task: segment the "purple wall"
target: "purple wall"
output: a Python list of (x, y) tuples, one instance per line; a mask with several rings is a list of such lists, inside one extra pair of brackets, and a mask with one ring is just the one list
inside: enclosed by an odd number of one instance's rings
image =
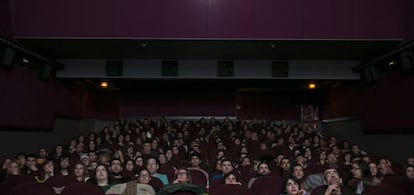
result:
[(407, 3), (406, 10), (407, 15), (406, 18), (406, 35), (405, 39), (408, 40), (413, 40), (414, 38), (414, 0), (408, 0)]
[(56, 116), (73, 117), (79, 118), (84, 117), (89, 117), (93, 116), (93, 111), (91, 105), (94, 105), (93, 98), (88, 92), (86, 88), (81, 88), (74, 90), (70, 90), (64, 86), (61, 82), (55, 79), (50, 79), (46, 82), (39, 80), (37, 76), (36, 72), (27, 68), (15, 65), (10, 71), (0, 70), (0, 106), (3, 110), (0, 114), (0, 126), (4, 127), (33, 129), (40, 128), (48, 129), (52, 128)]
[(408, 0), (388, 0), (384, 1), (368, 0), (363, 1), (357, 0), (316, 0), (312, 1), (298, 0), (287, 1), (263, 0), (228, 0), (224, 1), (212, 0), (155, 0), (151, 1), (143, 0), (101, 1), (97, 2), (80, 0), (62, 1), (47, 0), (37, 1), (15, 0), (12, 5), (14, 35), (20, 37), (24, 36), (45, 37), (152, 37), (175, 38), (288, 38), (299, 39), (303, 38), (312, 39), (400, 39), (404, 37), (405, 29), (406, 4)]
[[(350, 116), (362, 117), (364, 127), (367, 132), (391, 132), (391, 130), (400, 129), (414, 129), (414, 123), (411, 122), (414, 115), (414, 92), (411, 87), (414, 86), (414, 75), (405, 75), (401, 72), (396, 70), (381, 78), (374, 84), (360, 87), (356, 87), (352, 89), (335, 89), (330, 92), (328, 101), (323, 110), (323, 119), (326, 119), (342, 117), (352, 117)], [(409, 131), (414, 132), (414, 130)]]
[(12, 36), (12, 31), (10, 7), (9, 0), (3, 0), (1, 1), (0, 2), (0, 34), (1, 36), (10, 37)]

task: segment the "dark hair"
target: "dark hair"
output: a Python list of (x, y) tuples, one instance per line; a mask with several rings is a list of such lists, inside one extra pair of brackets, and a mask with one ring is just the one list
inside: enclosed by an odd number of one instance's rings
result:
[(234, 172), (230, 172), (226, 174), (225, 174), (223, 178), (223, 183), (224, 185), (226, 180), (230, 175), (234, 175), (236, 179), (237, 182), (239, 182), (239, 179), (238, 179), (236, 174)]
[(293, 177), (290, 177), (286, 179), (283, 181), (281, 188), (282, 186), (282, 192), (287, 193), (286, 190), (286, 186), (289, 180), (291, 180), (295, 182), (299, 187), (300, 190), (300, 181), (297, 179)]

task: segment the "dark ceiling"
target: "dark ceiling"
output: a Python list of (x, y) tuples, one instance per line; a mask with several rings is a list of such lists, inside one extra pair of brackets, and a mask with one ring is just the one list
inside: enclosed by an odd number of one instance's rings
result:
[(92, 58), (103, 59), (126, 58), (142, 58), (146, 59), (150, 58), (167, 59), (273, 59), (296, 60), (367, 60), (390, 51), (401, 42), (397, 40), (212, 40), (208, 39), (204, 40), (189, 40), (185, 39), (181, 40), (158, 40), (152, 39), (148, 40), (136, 39), (37, 39), (17, 39), (25, 47), (53, 59), (78, 58)]

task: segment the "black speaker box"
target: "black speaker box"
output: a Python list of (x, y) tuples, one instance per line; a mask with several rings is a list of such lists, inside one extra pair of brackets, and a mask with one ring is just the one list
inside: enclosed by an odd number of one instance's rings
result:
[(234, 76), (234, 62), (232, 61), (218, 61), (217, 68), (217, 76), (220, 77), (230, 77)]
[(162, 61), (161, 74), (162, 76), (166, 76), (173, 77), (178, 75), (178, 62), (175, 60), (164, 60)]
[(123, 74), (123, 64), (121, 60), (108, 60), (106, 61), (105, 72), (106, 76), (122, 76)]
[(287, 61), (272, 61), (272, 77), (288, 77), (289, 73), (289, 65)]
[(12, 49), (4, 47), (0, 47), (0, 66), (6, 68), (11, 68), (13, 64), (13, 59), (15, 55), (15, 51)]

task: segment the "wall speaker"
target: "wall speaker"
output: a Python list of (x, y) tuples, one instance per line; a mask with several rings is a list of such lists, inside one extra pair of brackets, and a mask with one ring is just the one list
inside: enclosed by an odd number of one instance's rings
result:
[(164, 60), (160, 63), (162, 64), (161, 71), (161, 76), (173, 77), (178, 76), (178, 61), (174, 60)]
[(107, 60), (106, 63), (105, 68), (105, 72), (106, 76), (122, 76), (123, 74), (123, 64), (121, 60)]
[(272, 61), (272, 77), (288, 77), (289, 75), (289, 65), (287, 61)]
[(52, 66), (48, 64), (41, 64), (38, 69), (37, 71), (38, 75), (38, 78), (41, 80), (48, 80), (50, 78), (52, 70)]
[(217, 76), (220, 77), (230, 77), (234, 76), (234, 62), (232, 61), (218, 61), (217, 68)]
[(379, 71), (376, 67), (370, 66), (368, 68), (367, 66), (364, 70), (363, 78), (366, 82), (370, 83), (371, 82), (377, 81), (379, 79), (379, 75), (380, 75)]
[(406, 52), (401, 53), (400, 57), (402, 66), (402, 70), (405, 72), (414, 72), (414, 51), (410, 50), (408, 51), (404, 51)]
[(13, 59), (15, 55), (15, 51), (12, 49), (4, 47), (0, 47), (0, 66), (6, 68), (11, 68), (13, 64)]

